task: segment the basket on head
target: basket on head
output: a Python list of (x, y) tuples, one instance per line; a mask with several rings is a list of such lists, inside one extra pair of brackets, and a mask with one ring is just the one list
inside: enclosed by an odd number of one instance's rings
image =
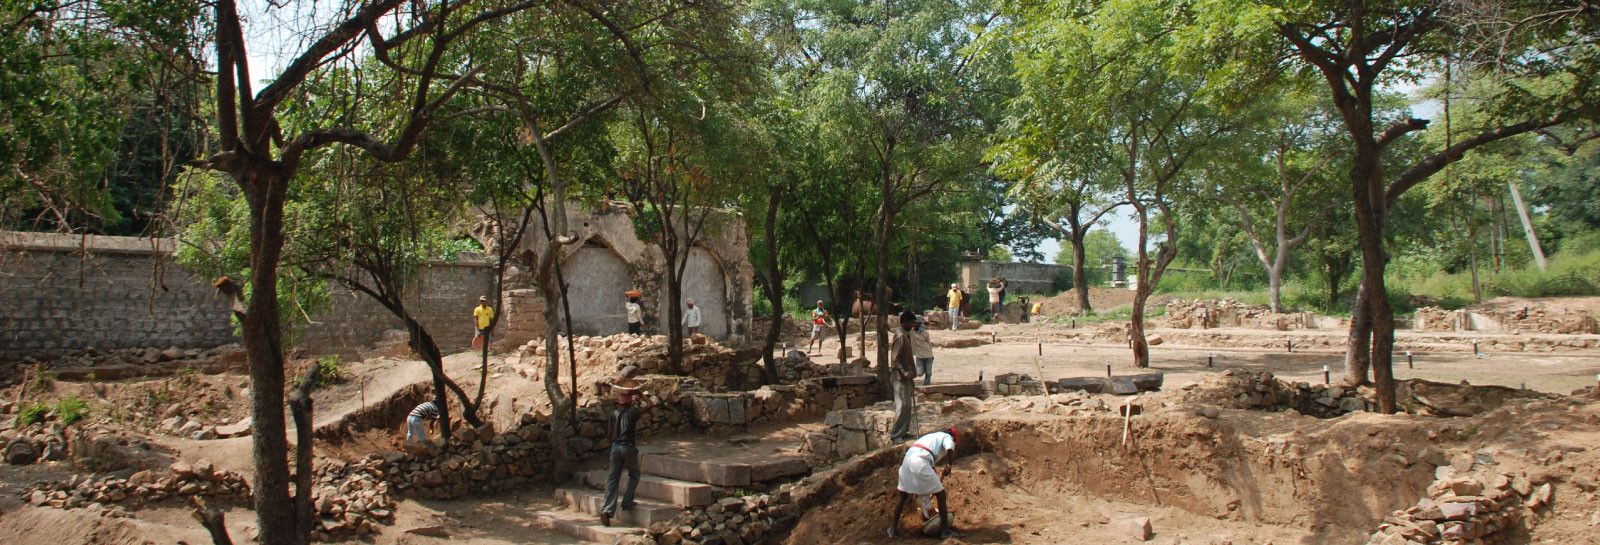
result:
[(636, 289), (625, 291), (625, 295), (629, 297), (636, 298), (642, 296), (642, 290)]

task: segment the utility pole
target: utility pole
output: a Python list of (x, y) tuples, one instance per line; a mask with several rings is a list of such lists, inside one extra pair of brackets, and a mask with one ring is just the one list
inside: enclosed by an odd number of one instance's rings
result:
[(1536, 264), (1541, 271), (1545, 271), (1547, 264), (1546, 259), (1530, 221), (1525, 203), (1521, 198), (1514, 181), (1508, 183), (1513, 200), (1527, 237)]

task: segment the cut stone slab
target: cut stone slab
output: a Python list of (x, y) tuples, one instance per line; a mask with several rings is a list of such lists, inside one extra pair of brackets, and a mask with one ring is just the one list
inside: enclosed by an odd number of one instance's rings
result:
[[(636, 498), (645, 498), (683, 507), (697, 507), (711, 504), (714, 500), (714, 487), (707, 484), (688, 482), (651, 475), (642, 475), (636, 490)], [(603, 490), (607, 476), (607, 470), (593, 470), (585, 473), (584, 480), (589, 487), (599, 490)]]
[[(613, 518), (613, 524), (644, 527), (660, 522), (670, 521), (673, 517), (682, 512), (682, 508), (645, 501), (637, 501), (636, 497), (636, 505), (630, 510), (621, 510), (619, 504), (618, 511)], [(604, 505), (604, 493), (570, 488), (556, 489), (556, 497), (565, 502), (575, 511), (597, 517)]]
[(1164, 373), (1159, 372), (1134, 375), (1129, 377), (1134, 383), (1138, 389), (1147, 391), (1160, 389), (1164, 381)]
[(1139, 393), (1139, 389), (1132, 377), (1122, 376), (1124, 377), (1115, 377), (1111, 379), (1111, 393), (1118, 395), (1131, 395)]
[(1107, 381), (1103, 378), (1063, 378), (1056, 382), (1061, 390), (1068, 391), (1082, 391), (1090, 393), (1101, 393), (1107, 391), (1108, 387)]
[(750, 464), (750, 473), (752, 482), (764, 482), (796, 475), (803, 475), (809, 472), (809, 466), (803, 458), (782, 458), (760, 463)]
[(751, 465), (742, 463), (690, 460), (655, 454), (642, 454), (640, 459), (642, 472), (678, 480), (724, 486), (747, 486), (751, 484)]
[(233, 424), (216, 427), (214, 431), (221, 438), (230, 438), (250, 435), (251, 429), (251, 418), (247, 417)]
[(982, 396), (984, 392), (983, 384), (974, 382), (970, 383), (936, 384), (917, 387), (918, 392), (925, 395), (932, 394), (940, 394), (953, 397), (974, 396), (972, 397)]
[(609, 527), (600, 524), (597, 516), (569, 511), (535, 511), (531, 517), (534, 524), (563, 533), (578, 539), (598, 543), (615, 543), (630, 534), (642, 534), (644, 530), (638, 527), (615, 526)]
[(864, 385), (876, 383), (876, 377), (872, 375), (849, 375), (851, 376), (829, 377), (822, 377), (822, 383), (823, 387), (828, 388), (851, 385)]

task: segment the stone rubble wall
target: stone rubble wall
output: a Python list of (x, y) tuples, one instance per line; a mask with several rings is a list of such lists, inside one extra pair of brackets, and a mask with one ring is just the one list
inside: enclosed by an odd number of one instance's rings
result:
[(1507, 474), (1476, 463), (1479, 455), (1459, 453), (1445, 466), (1442, 455), (1437, 456), (1436, 480), (1427, 488), (1427, 494), (1412, 507), (1396, 511), (1386, 518), (1368, 540), (1368, 545), (1398, 545), (1444, 543), (1471, 543), (1496, 542), (1504, 536), (1527, 536), (1527, 527), (1539, 519), (1538, 512), (1550, 510), (1554, 492), (1553, 483), (1533, 481), (1523, 473)]
[(1600, 324), (1594, 316), (1580, 311), (1559, 311), (1529, 305), (1519, 309), (1499, 311), (1479, 311), (1467, 309), (1449, 310), (1437, 307), (1424, 307), (1416, 310), (1413, 322), (1417, 331), (1442, 332), (1477, 331), (1492, 332), (1562, 334), (1600, 334)]
[[(889, 435), (895, 416), (890, 404), (886, 402), (866, 407), (829, 411), (825, 418), (826, 429), (805, 434), (800, 450), (813, 468), (824, 467), (892, 445)], [(1012, 412), (1073, 416), (1111, 411), (1105, 402), (1091, 395), (1075, 392), (1048, 395), (995, 396), (984, 399), (969, 396), (942, 401), (924, 401), (922, 405), (931, 407), (936, 417), (953, 419), (968, 417), (981, 413)], [(931, 422), (921, 422), (923, 430), (932, 429)]]
[[(1311, 312), (1273, 313), (1267, 305), (1248, 305), (1229, 298), (1218, 300), (1192, 300), (1176, 299), (1165, 304), (1165, 313), (1158, 323), (1160, 327), (1182, 329), (1241, 328), (1286, 331), (1293, 329), (1319, 329), (1331, 324)], [(1337, 322), (1346, 327), (1349, 321)]]

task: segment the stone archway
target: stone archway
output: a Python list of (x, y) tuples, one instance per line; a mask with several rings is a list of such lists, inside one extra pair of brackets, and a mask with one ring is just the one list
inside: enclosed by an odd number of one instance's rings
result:
[[(693, 247), (690, 252), (683, 278), (683, 299), (695, 299), (697, 306), (702, 308), (702, 322), (701, 333), (720, 341), (727, 340), (730, 332), (726, 290), (727, 282), (726, 275), (719, 261), (708, 251), (700, 247)], [(668, 315), (667, 298), (663, 297), (659, 316), (663, 323)]]
[[(571, 310), (574, 335), (609, 335), (626, 332), (625, 297), (624, 292), (632, 287), (627, 264), (616, 252), (594, 241), (590, 241), (575, 251), (562, 262), (563, 274), (568, 286), (568, 304)], [(555, 324), (558, 329), (564, 329), (562, 324)]]

